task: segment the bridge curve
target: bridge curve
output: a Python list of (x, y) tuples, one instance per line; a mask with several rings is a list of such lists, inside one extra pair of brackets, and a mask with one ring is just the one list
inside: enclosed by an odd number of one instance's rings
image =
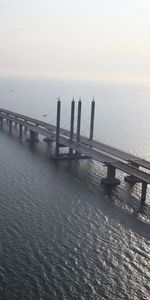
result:
[[(121, 182), (115, 178), (115, 174), (116, 168), (128, 174), (136, 180), (142, 183), (142, 188), (141, 201), (144, 202), (146, 197), (147, 184), (150, 184), (150, 175), (148, 172), (150, 169), (150, 162), (140, 158), (131, 154), (102, 143), (98, 141), (89, 139), (81, 135), (77, 137), (77, 133), (73, 132), (72, 139), (69, 130), (61, 128), (59, 123), (59, 127), (46, 122), (14, 112), (1, 108), (0, 109), (0, 113), (1, 127), (3, 123), (3, 119), (9, 120), (9, 129), (12, 130), (12, 122), (19, 124), (20, 128), (20, 137), (22, 134), (22, 126), (26, 127), (30, 132), (30, 142), (37, 140), (37, 135), (39, 134), (51, 140), (55, 141), (59, 145), (60, 144), (72, 150), (67, 156), (62, 156), (65, 158), (71, 159), (87, 157), (94, 160), (106, 165), (108, 169), (107, 176), (106, 180), (102, 180), (103, 183), (108, 184), (118, 184)], [(57, 118), (60, 118), (60, 112), (57, 111)], [(147, 172), (140, 169), (142, 166)], [(54, 157), (58, 159), (63, 158), (60, 156), (59, 157)], [(75, 154), (73, 156), (73, 150)]]

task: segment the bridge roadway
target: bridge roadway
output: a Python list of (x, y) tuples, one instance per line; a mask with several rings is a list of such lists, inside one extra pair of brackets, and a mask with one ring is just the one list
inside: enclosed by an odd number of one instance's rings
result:
[[(115, 157), (127, 162), (127, 163), (135, 166), (144, 168), (148, 170), (150, 170), (150, 162), (140, 158), (134, 155), (127, 153), (126, 152), (105, 144), (94, 140), (91, 141), (87, 138), (83, 136), (80, 136), (80, 144), (92, 147), (96, 151), (101, 151), (106, 154), (107, 154), (112, 157)], [(42, 128), (47, 129), (53, 132), (54, 134), (56, 131), (56, 126), (40, 120), (26, 116), (24, 115), (0, 108), (0, 112), (1, 116), (7, 115), (7, 116), (16, 118), (16, 120), (13, 119), (14, 121), (19, 123), (22, 120), (28, 123), (35, 124), (37, 125), (39, 129), (35, 132), (43, 134), (42, 133)], [(70, 131), (65, 129), (61, 128), (60, 129), (60, 135), (65, 137), (68, 138), (70, 137)], [(76, 140), (76, 134), (74, 134), (74, 140)], [(47, 134), (46, 137), (50, 137)], [(29, 125), (29, 124), (24, 125), (27, 126)], [(22, 125), (23, 125), (25, 124), (23, 122)], [(39, 131), (40, 129), (41, 131), (40, 133)], [(35, 126), (34, 129), (35, 130)]]
[[(70, 143), (68, 133), (65, 137), (66, 130), (62, 129), (59, 141), (64, 145), (73, 149), (76, 151), (104, 164), (113, 166), (113, 167), (133, 176), (137, 177), (141, 182), (146, 182), (144, 183), (150, 184), (150, 175), (139, 169), (133, 166), (128, 164), (128, 162), (116, 159), (116, 155), (115, 154), (115, 158), (111, 157), (107, 153), (101, 152), (100, 152), (98, 148), (89, 147), (90, 143), (86, 144), (83, 144), (82, 139), (81, 137), (81, 143), (75, 143), (77, 142)], [(49, 138), (52, 136), (55, 137), (56, 135), (56, 126), (48, 124), (44, 122), (18, 114), (7, 111), (7, 116), (6, 114), (6, 110), (0, 110), (0, 117), (5, 118), (13, 122), (17, 122), (19, 124), (23, 126), (27, 126), (29, 130), (30, 130)], [(84, 138), (84, 141), (86, 141), (86, 138)], [(114, 150), (116, 149), (112, 148), (114, 152)], [(129, 156), (125, 153), (127, 157)], [(139, 161), (141, 161), (140, 158)], [(105, 147), (103, 150), (104, 151)]]

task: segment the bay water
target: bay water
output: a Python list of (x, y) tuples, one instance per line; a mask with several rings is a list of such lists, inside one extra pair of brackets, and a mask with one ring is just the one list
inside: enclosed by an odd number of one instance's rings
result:
[[(54, 145), (46, 145), (41, 135), (39, 143), (30, 146), (26, 141), (28, 133), (19, 139), (19, 129), (14, 126), (11, 135), (8, 130), (8, 125), (5, 121), (4, 126), (0, 131), (0, 274), (0, 299), (4, 300), (53, 299), (77, 299), (81, 300), (100, 299), (118, 299), (145, 300), (150, 298), (150, 193), (149, 188), (145, 205), (141, 206), (140, 199), (141, 185), (129, 186), (123, 179), (125, 174), (117, 170), (117, 177), (121, 179), (121, 185), (112, 189), (105, 188), (100, 183), (100, 179), (106, 176), (106, 167), (92, 160), (66, 161), (56, 161), (50, 160), (50, 152), (54, 150)], [(89, 137), (90, 107), (91, 99), (95, 98), (96, 106), (94, 138), (100, 141), (131, 153), (150, 161), (150, 145), (149, 141), (150, 123), (150, 89), (148, 85), (133, 84), (61, 81), (35, 80), (11, 78), (0, 78), (0, 107), (40, 119), (55, 124), (56, 120), (56, 106), (57, 98), (60, 97), (62, 104), (61, 127), (69, 129), (70, 117), (70, 104), (73, 96), (76, 103), (81, 96), (82, 104), (82, 120), (81, 133)]]

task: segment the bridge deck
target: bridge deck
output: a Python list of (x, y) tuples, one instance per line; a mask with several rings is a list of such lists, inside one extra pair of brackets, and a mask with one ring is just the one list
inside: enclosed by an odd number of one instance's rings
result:
[[(127, 164), (130, 162), (136, 162), (138, 165), (150, 170), (150, 162), (139, 158), (135, 156), (106, 145), (96, 141), (91, 142), (88, 138), (81, 136), (81, 140), (79, 144), (75, 142), (71, 143), (69, 141), (69, 131), (64, 129), (60, 129), (60, 142), (69, 147), (79, 152), (88, 156), (93, 159), (98, 161), (104, 164), (108, 164), (128, 174), (132, 175), (136, 177), (141, 181), (150, 184), (150, 175), (141, 170), (134, 167), (134, 166)], [(2, 117), (17, 123), (24, 126), (28, 126), (28, 129), (47, 137), (56, 136), (56, 126), (47, 123), (36, 119), (32, 118), (3, 109), (0, 109), (0, 117)]]
[[(78, 151), (90, 157), (95, 160), (100, 162), (104, 164), (113, 166), (118, 169), (128, 174), (132, 175), (136, 177), (142, 181), (146, 182), (146, 183), (150, 184), (150, 175), (141, 170), (138, 169), (131, 165), (129, 165), (126, 163), (122, 161), (115, 159), (111, 158), (106, 154), (101, 153), (91, 148), (87, 148), (85, 145), (79, 144), (80, 145), (74, 144), (72, 146), (73, 149)], [(69, 142), (68, 145), (70, 144)], [(64, 140), (63, 142), (65, 142)]]

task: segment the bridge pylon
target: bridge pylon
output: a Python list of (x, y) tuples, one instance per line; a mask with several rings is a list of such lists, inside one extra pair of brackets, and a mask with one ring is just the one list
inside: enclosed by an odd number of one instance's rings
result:
[(93, 140), (94, 128), (94, 124), (95, 110), (95, 101), (93, 97), (93, 101), (91, 103), (91, 112), (90, 127), (90, 138), (89, 138), (91, 142)]
[[(81, 117), (82, 103), (80, 98), (78, 102), (77, 119), (77, 130), (76, 134), (74, 134), (74, 130), (75, 112), (75, 104), (74, 97), (71, 102), (71, 113), (70, 124), (70, 128), (67, 145), (65, 145), (62, 143), (61, 142), (60, 127), (61, 113), (61, 103), (60, 99), (58, 99), (57, 104), (56, 123), (56, 136), (55, 140), (56, 144), (55, 146), (55, 150), (54, 154), (51, 154), (50, 157), (51, 159), (58, 160), (68, 160), (81, 159), (85, 159), (90, 158), (83, 154), (81, 154), (78, 150), (72, 149), (74, 148), (73, 145), (75, 143), (79, 144), (80, 142), (81, 121)], [(68, 148), (68, 153), (60, 153), (60, 148)], [(47, 141), (46, 138), (45, 141)]]
[[(74, 133), (74, 126), (75, 112), (75, 104), (74, 97), (71, 103), (71, 113), (70, 128), (70, 141), (71, 145), (73, 143)], [(73, 150), (70, 146), (69, 148), (69, 154), (70, 156), (73, 155)]]

